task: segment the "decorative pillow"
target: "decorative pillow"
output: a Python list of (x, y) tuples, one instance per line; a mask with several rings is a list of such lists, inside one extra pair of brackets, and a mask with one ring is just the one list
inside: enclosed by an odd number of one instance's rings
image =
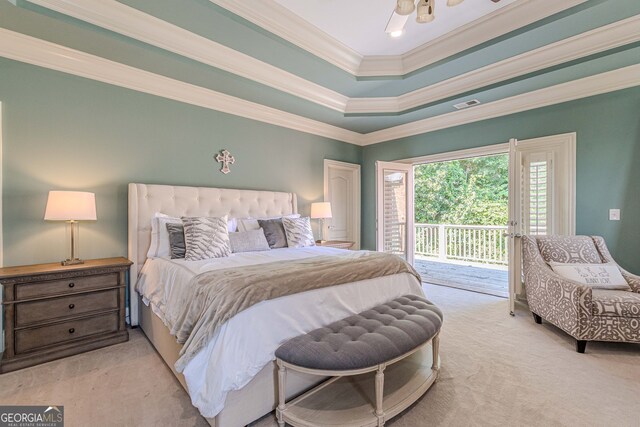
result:
[(586, 285), (596, 289), (621, 290), (631, 290), (621, 273), (618, 267), (613, 263), (591, 264), (569, 263), (561, 263), (551, 262), (550, 265), (553, 271), (563, 277)]
[(279, 219), (258, 220), (259, 225), (263, 230), (268, 243), (271, 249), (287, 247), (287, 241), (285, 232), (282, 221), (282, 218), (277, 218)]
[[(173, 217), (156, 211), (151, 222), (152, 226), (151, 235), (151, 243), (147, 254), (147, 258), (164, 257), (170, 257), (171, 255), (169, 234), (166, 225), (170, 223), (175, 224), (182, 224), (182, 220), (177, 217)], [(235, 231), (237, 223), (235, 218), (227, 220), (227, 227), (230, 232)]]
[(182, 221), (184, 226), (185, 248), (185, 259), (189, 261), (226, 257), (231, 253), (227, 223), (227, 216), (219, 218), (207, 217), (182, 217)]
[(185, 247), (184, 226), (181, 224), (167, 223), (166, 225), (169, 235), (170, 255), (171, 259), (180, 259), (185, 258)]
[(270, 248), (264, 233), (260, 227), (258, 230), (253, 230), (242, 232), (229, 233), (230, 244), (232, 252), (235, 253), (259, 251), (268, 251)]
[(260, 219), (252, 218), (237, 218), (237, 231), (241, 232), (245, 231), (256, 230), (261, 228), (258, 222), (259, 219), (264, 220), (275, 219), (279, 219), (284, 217), (293, 218), (298, 218), (301, 216), (298, 214), (290, 214), (292, 215), (279, 216), (259, 218)]
[(315, 246), (315, 242), (309, 217), (291, 218), (283, 217), (282, 221), (285, 231), (288, 246), (295, 248)]

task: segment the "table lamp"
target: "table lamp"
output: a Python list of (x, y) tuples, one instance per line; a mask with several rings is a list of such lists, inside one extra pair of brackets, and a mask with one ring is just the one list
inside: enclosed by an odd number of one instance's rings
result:
[(319, 219), (320, 224), (320, 228), (319, 232), (320, 236), (320, 242), (324, 242), (323, 237), (323, 231), (324, 219), (328, 218), (332, 218), (331, 206), (330, 202), (317, 202), (311, 204), (311, 212), (310, 217), (313, 219)]
[(45, 220), (58, 221), (66, 221), (70, 227), (70, 254), (69, 258), (61, 262), (62, 265), (72, 265), (85, 263), (84, 261), (76, 257), (78, 242), (79, 225), (77, 221), (86, 220), (96, 220), (95, 194), (89, 192), (67, 191), (50, 191), (48, 197), (44, 218)]

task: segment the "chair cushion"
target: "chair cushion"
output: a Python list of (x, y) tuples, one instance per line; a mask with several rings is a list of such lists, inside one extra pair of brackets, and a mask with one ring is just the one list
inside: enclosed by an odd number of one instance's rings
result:
[(551, 235), (547, 236), (537, 236), (537, 241), (540, 253), (544, 260), (548, 263), (552, 262), (563, 263), (582, 263), (593, 264), (602, 263), (602, 260), (596, 247), (591, 237), (587, 236), (564, 236)]
[(371, 367), (405, 354), (433, 338), (441, 329), (443, 314), (434, 304), (422, 297), (413, 295), (407, 295), (358, 314), (333, 323), (325, 327), (291, 339), (276, 350), (276, 357), (291, 364), (312, 369), (331, 370), (350, 370)]
[(640, 294), (634, 292), (597, 289), (592, 290), (593, 315), (600, 316), (606, 316), (627, 317), (640, 318)]

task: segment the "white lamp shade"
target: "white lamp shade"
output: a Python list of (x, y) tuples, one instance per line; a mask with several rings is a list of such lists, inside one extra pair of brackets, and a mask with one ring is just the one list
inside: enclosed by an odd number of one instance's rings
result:
[(461, 4), (464, 0), (447, 0), (447, 6), (451, 7), (454, 6)]
[(48, 197), (44, 218), (46, 220), (97, 220), (96, 212), (95, 193), (72, 191), (50, 191)]
[(311, 215), (310, 213), (311, 218), (315, 219), (332, 218), (331, 206), (330, 202), (317, 202), (311, 204)]

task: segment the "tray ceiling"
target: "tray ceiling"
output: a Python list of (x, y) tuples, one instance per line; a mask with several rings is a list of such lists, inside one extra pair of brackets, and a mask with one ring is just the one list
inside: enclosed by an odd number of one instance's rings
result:
[(405, 27), (405, 32), (401, 37), (391, 38), (385, 32), (385, 27), (396, 4), (396, 0), (303, 0), (274, 0), (279, 4), (338, 41), (364, 56), (391, 55), (400, 55), (494, 12), (518, 0), (505, 0), (495, 3), (490, 0), (468, 0), (454, 7), (448, 7), (445, 0), (436, 0), (435, 8), (436, 20), (427, 24), (419, 24), (415, 22), (415, 11), (409, 18)]

